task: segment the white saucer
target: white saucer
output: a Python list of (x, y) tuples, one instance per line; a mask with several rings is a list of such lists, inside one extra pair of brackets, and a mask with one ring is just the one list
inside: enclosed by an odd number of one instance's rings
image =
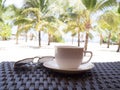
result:
[(90, 63), (90, 62), (85, 64), (81, 64), (78, 68), (66, 69), (60, 68), (57, 64), (55, 60), (51, 60), (53, 61), (48, 61), (43, 64), (44, 67), (51, 69), (56, 71), (61, 72), (65, 71), (73, 73), (71, 72), (75, 73), (73, 72), (82, 72), (87, 71), (93, 68), (94, 66), (94, 64)]

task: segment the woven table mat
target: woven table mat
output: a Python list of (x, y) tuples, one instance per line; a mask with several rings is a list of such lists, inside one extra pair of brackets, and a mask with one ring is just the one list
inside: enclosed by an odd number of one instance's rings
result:
[(94, 63), (95, 67), (92, 69), (88, 71), (83, 73), (73, 74), (63, 74), (52, 71), (43, 67), (38, 68), (34, 70), (24, 71), (16, 70), (16, 72), (13, 68), (13, 66), (14, 62), (3, 62), (1, 63), (0, 64), (0, 90), (120, 90), (120, 62), (99, 63)]

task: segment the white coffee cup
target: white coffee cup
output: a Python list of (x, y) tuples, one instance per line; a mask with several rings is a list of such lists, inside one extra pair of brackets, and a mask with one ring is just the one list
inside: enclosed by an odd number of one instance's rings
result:
[[(62, 68), (78, 68), (81, 64), (85, 63), (84, 64), (89, 62), (91, 60), (92, 56), (92, 52), (90, 51), (84, 51), (84, 48), (79, 47), (75, 46), (56, 46), (55, 49), (55, 60), (59, 67)], [(85, 62), (83, 62), (84, 53), (90, 53), (90, 55), (89, 59)]]

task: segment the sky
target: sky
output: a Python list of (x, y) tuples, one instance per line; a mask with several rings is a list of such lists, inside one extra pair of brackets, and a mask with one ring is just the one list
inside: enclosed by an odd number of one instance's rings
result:
[(15, 6), (19, 8), (22, 7), (24, 0), (6, 0), (5, 5), (6, 6), (11, 5), (9, 4), (14, 4)]

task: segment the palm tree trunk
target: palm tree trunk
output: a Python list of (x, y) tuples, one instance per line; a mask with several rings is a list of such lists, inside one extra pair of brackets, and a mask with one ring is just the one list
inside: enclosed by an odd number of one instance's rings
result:
[(102, 45), (103, 41), (103, 36), (101, 32), (100, 34), (100, 45)]
[(78, 46), (80, 46), (80, 32), (78, 30)]
[(50, 45), (51, 39), (51, 34), (48, 33), (48, 45)]
[(25, 42), (27, 42), (28, 38), (27, 37), (27, 33), (25, 33), (25, 39), (26, 37)]
[(18, 40), (19, 34), (20, 25), (18, 25), (18, 29), (16, 33), (16, 44), (18, 44)]
[(16, 36), (16, 44), (18, 44), (18, 36)]
[(41, 47), (41, 31), (37, 32), (39, 33), (39, 47)]
[(119, 42), (117, 52), (120, 52), (120, 39)]
[(4, 41), (8, 39), (6, 37), (2, 37), (3, 42)]
[(72, 43), (73, 45), (74, 36), (72, 36)]
[(84, 49), (86, 52), (88, 45), (88, 37), (89, 35), (87, 31), (86, 33), (85, 42)]
[(110, 31), (108, 38), (107, 48), (109, 48), (110, 44), (111, 33)]

